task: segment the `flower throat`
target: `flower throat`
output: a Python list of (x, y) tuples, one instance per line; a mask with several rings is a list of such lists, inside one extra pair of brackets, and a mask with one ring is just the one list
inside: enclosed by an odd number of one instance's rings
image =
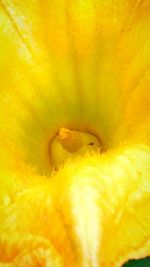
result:
[(90, 153), (96, 152), (101, 152), (102, 150), (102, 145), (99, 139), (94, 135), (90, 133), (81, 131), (77, 131), (66, 128), (61, 128), (55, 137), (52, 141), (50, 145), (50, 155), (52, 164), (55, 169), (59, 168), (59, 166), (63, 165), (68, 159), (72, 159), (85, 154)]

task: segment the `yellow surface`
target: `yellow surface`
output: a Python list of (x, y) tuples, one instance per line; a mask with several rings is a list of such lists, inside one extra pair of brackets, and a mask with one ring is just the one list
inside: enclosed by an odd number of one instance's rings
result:
[(86, 154), (91, 154), (95, 152), (103, 153), (102, 152), (103, 148), (102, 145), (96, 136), (87, 132), (84, 132), (72, 130), (65, 128), (61, 128), (59, 132), (49, 145), (50, 159), (51, 165), (56, 169), (57, 169), (70, 159), (74, 159), (75, 158), (80, 157)]
[[(0, 0), (0, 267), (33, 267), (37, 266), (48, 267), (119, 267), (128, 259), (150, 256), (150, 74), (149, 70), (150, 58), (150, 0), (144, 0), (58, 0), (41, 1), (33, 0)], [(84, 132), (92, 132), (99, 136), (107, 152), (102, 154), (86, 155), (69, 161), (55, 173), (51, 167), (49, 153), (49, 144), (61, 127), (72, 129), (79, 129)]]

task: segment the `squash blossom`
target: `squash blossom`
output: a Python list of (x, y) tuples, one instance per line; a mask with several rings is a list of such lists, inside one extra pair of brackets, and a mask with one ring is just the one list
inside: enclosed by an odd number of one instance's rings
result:
[(150, 257), (150, 67), (150, 0), (0, 0), (0, 267), (120, 267), (129, 260)]

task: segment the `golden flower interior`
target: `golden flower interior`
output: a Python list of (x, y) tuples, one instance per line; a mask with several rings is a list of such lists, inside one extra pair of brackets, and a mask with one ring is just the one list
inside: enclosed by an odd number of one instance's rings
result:
[(71, 130), (66, 128), (61, 128), (58, 133), (49, 144), (49, 150), (50, 160), (51, 166), (55, 169), (59, 169), (61, 165), (63, 165), (67, 160), (72, 159), (72, 160), (77, 157), (86, 155), (87, 153), (93, 154), (93, 152), (101, 153), (105, 150), (104, 149), (102, 142), (93, 134), (87, 132)]
[[(106, 1), (93, 0), (79, 1), (38, 1), (0, 0), (0, 7), (0, 75), (1, 79), (0, 90), (0, 151), (1, 174), (0, 215), (1, 226), (0, 231), (0, 248), (0, 259), (2, 264), (10, 262), (16, 266), (31, 266), (35, 263), (43, 265), (43, 257), (46, 262), (52, 262), (52, 266), (94, 266), (120, 267), (123, 262), (132, 257), (143, 257), (149, 255), (149, 224), (149, 207), (150, 139), (150, 92), (149, 88), (150, 28), (149, 17), (150, 1), (126, 1), (122, 0)], [(75, 131), (90, 133), (96, 136), (106, 151), (103, 155), (86, 156), (69, 162), (56, 174), (51, 176), (52, 172), (49, 155), (51, 143), (62, 127)], [(24, 247), (28, 256), (24, 255)], [(130, 239), (132, 231), (134, 238)], [(50, 176), (54, 179), (45, 179)]]
[[(146, 1), (140, 7), (125, 1), (119, 1), (114, 4), (114, 8), (106, 2), (106, 5), (98, 1), (86, 1), (86, 4), (73, 2), (68, 5), (66, 1), (51, 1), (51, 3), (34, 4), (28, 2), (20, 4), (14, 1), (1, 1), (1, 52), (3, 68), (1, 74), (3, 78), (1, 89), (2, 100), (1, 108), (6, 110), (5, 114), (1, 114), (3, 123), (2, 132), (14, 143), (19, 144), (25, 161), (38, 168), (40, 173), (50, 173), (50, 168), (48, 152), (49, 143), (61, 127), (86, 131), (95, 133), (107, 149), (135, 135), (138, 139), (139, 126), (142, 130), (143, 119), (148, 120), (149, 93), (146, 85), (149, 80), (148, 64), (147, 59), (149, 55), (149, 39), (147, 35), (149, 28)], [(11, 117), (10, 123), (6, 118)]]

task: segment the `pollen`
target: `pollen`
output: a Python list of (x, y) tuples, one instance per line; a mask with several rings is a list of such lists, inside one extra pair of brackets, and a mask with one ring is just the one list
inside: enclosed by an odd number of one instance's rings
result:
[(62, 146), (65, 150), (71, 153), (74, 153), (78, 151), (83, 145), (83, 143), (80, 132), (78, 131), (72, 131), (68, 129), (64, 128), (61, 128), (58, 135), (58, 140)]

